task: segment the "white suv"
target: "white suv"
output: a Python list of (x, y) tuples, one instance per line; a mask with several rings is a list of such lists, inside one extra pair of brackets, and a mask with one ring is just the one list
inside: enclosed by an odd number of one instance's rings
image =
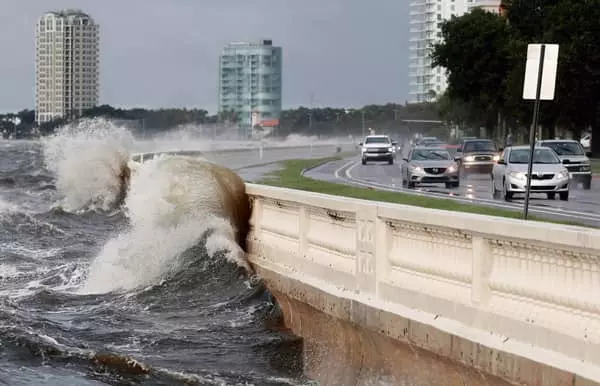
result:
[(388, 135), (371, 135), (365, 137), (364, 141), (360, 143), (361, 149), (361, 159), (363, 166), (369, 161), (386, 161), (390, 164), (394, 163), (396, 143), (392, 141)]

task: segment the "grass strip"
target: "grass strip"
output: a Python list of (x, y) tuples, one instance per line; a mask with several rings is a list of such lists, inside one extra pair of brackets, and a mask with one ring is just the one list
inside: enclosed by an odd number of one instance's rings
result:
[[(521, 219), (523, 212), (497, 208), (481, 205), (461, 203), (451, 199), (429, 197), (406, 193), (379, 190), (317, 180), (300, 175), (303, 170), (328, 162), (338, 161), (343, 157), (329, 157), (327, 158), (305, 160), (299, 159), (282, 161), (283, 168), (266, 174), (263, 179), (257, 182), (259, 184), (348, 197), (376, 201), (415, 206), (427, 208), (486, 215), (506, 218)], [(529, 216), (529, 220), (560, 224), (592, 227), (587, 225), (575, 222), (540, 218), (533, 216)]]

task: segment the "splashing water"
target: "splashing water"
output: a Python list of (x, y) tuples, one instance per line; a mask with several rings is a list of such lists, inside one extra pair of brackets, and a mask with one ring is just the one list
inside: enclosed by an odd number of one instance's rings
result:
[(70, 211), (76, 211), (84, 209), (110, 210), (118, 199), (121, 192), (122, 183), (118, 177), (129, 159), (134, 142), (134, 136), (126, 129), (101, 118), (81, 121), (77, 124), (68, 125), (61, 128), (53, 135), (43, 140), (43, 150), (47, 168), (56, 175), (57, 191), (64, 196), (63, 209)]
[(131, 230), (110, 241), (92, 265), (89, 272), (88, 280), (82, 291), (89, 293), (98, 293), (119, 290), (127, 290), (151, 284), (160, 278), (175, 272), (180, 268), (180, 256), (187, 250), (196, 245), (206, 232), (210, 232), (206, 241), (206, 247), (210, 258), (214, 258), (217, 253), (224, 253), (226, 259), (250, 270), (244, 252), (236, 242), (235, 230), (230, 221), (224, 215), (220, 206), (222, 192), (218, 191), (214, 182), (206, 171), (206, 161), (197, 161), (184, 157), (162, 156), (138, 166), (133, 175), (129, 192), (125, 204), (127, 216), (132, 226)]
[(207, 233), (206, 248), (210, 258), (215, 258), (217, 253), (224, 254), (226, 259), (250, 270), (244, 252), (236, 242), (236, 231), (227, 215), (222, 198), (224, 194), (209, 171), (209, 161), (176, 156), (163, 156), (142, 164), (135, 164), (129, 161), (134, 141), (132, 134), (125, 129), (103, 119), (86, 120), (76, 126), (63, 127), (53, 136), (44, 142), (44, 154), (48, 167), (56, 176), (58, 189), (64, 196), (64, 205), (71, 210), (92, 209), (110, 210), (117, 201), (123, 185), (120, 175), (124, 167), (132, 170), (129, 189), (124, 204), (124, 209), (131, 227), (106, 243), (103, 249), (90, 266), (85, 284), (78, 290), (83, 293), (101, 293), (123, 290), (129, 290), (149, 285), (178, 270), (181, 256), (187, 249), (194, 247)]

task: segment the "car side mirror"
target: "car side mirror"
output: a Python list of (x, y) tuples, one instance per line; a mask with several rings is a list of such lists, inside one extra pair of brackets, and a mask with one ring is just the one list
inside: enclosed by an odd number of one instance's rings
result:
[(498, 152), (503, 152), (504, 150), (503, 146), (502, 148), (501, 146), (498, 150)]
[(362, 146), (363, 144), (363, 142), (361, 142), (360, 141), (359, 146)]
[(391, 142), (393, 146), (397, 146), (398, 143), (395, 141), (393, 141)]
[(401, 159), (405, 162), (408, 162), (408, 158), (403, 158)]
[(498, 160), (496, 163), (500, 165), (506, 165), (506, 162), (503, 160)]

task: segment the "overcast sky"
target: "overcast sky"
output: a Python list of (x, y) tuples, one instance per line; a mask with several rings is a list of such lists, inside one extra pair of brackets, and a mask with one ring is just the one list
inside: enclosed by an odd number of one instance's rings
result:
[(314, 94), (314, 105), (358, 106), (370, 103), (404, 102), (408, 94), (408, 0), (114, 0), (3, 0), (0, 17), (0, 111), (14, 111), (34, 107), (34, 36), (36, 19), (46, 11), (64, 8), (78, 8), (89, 14), (100, 24), (101, 34), (101, 102), (117, 106), (164, 107), (199, 107), (215, 112), (217, 103), (218, 55), (225, 44), (232, 41), (255, 41), (266, 38), (283, 47), (283, 107), (309, 106), (310, 94)]

